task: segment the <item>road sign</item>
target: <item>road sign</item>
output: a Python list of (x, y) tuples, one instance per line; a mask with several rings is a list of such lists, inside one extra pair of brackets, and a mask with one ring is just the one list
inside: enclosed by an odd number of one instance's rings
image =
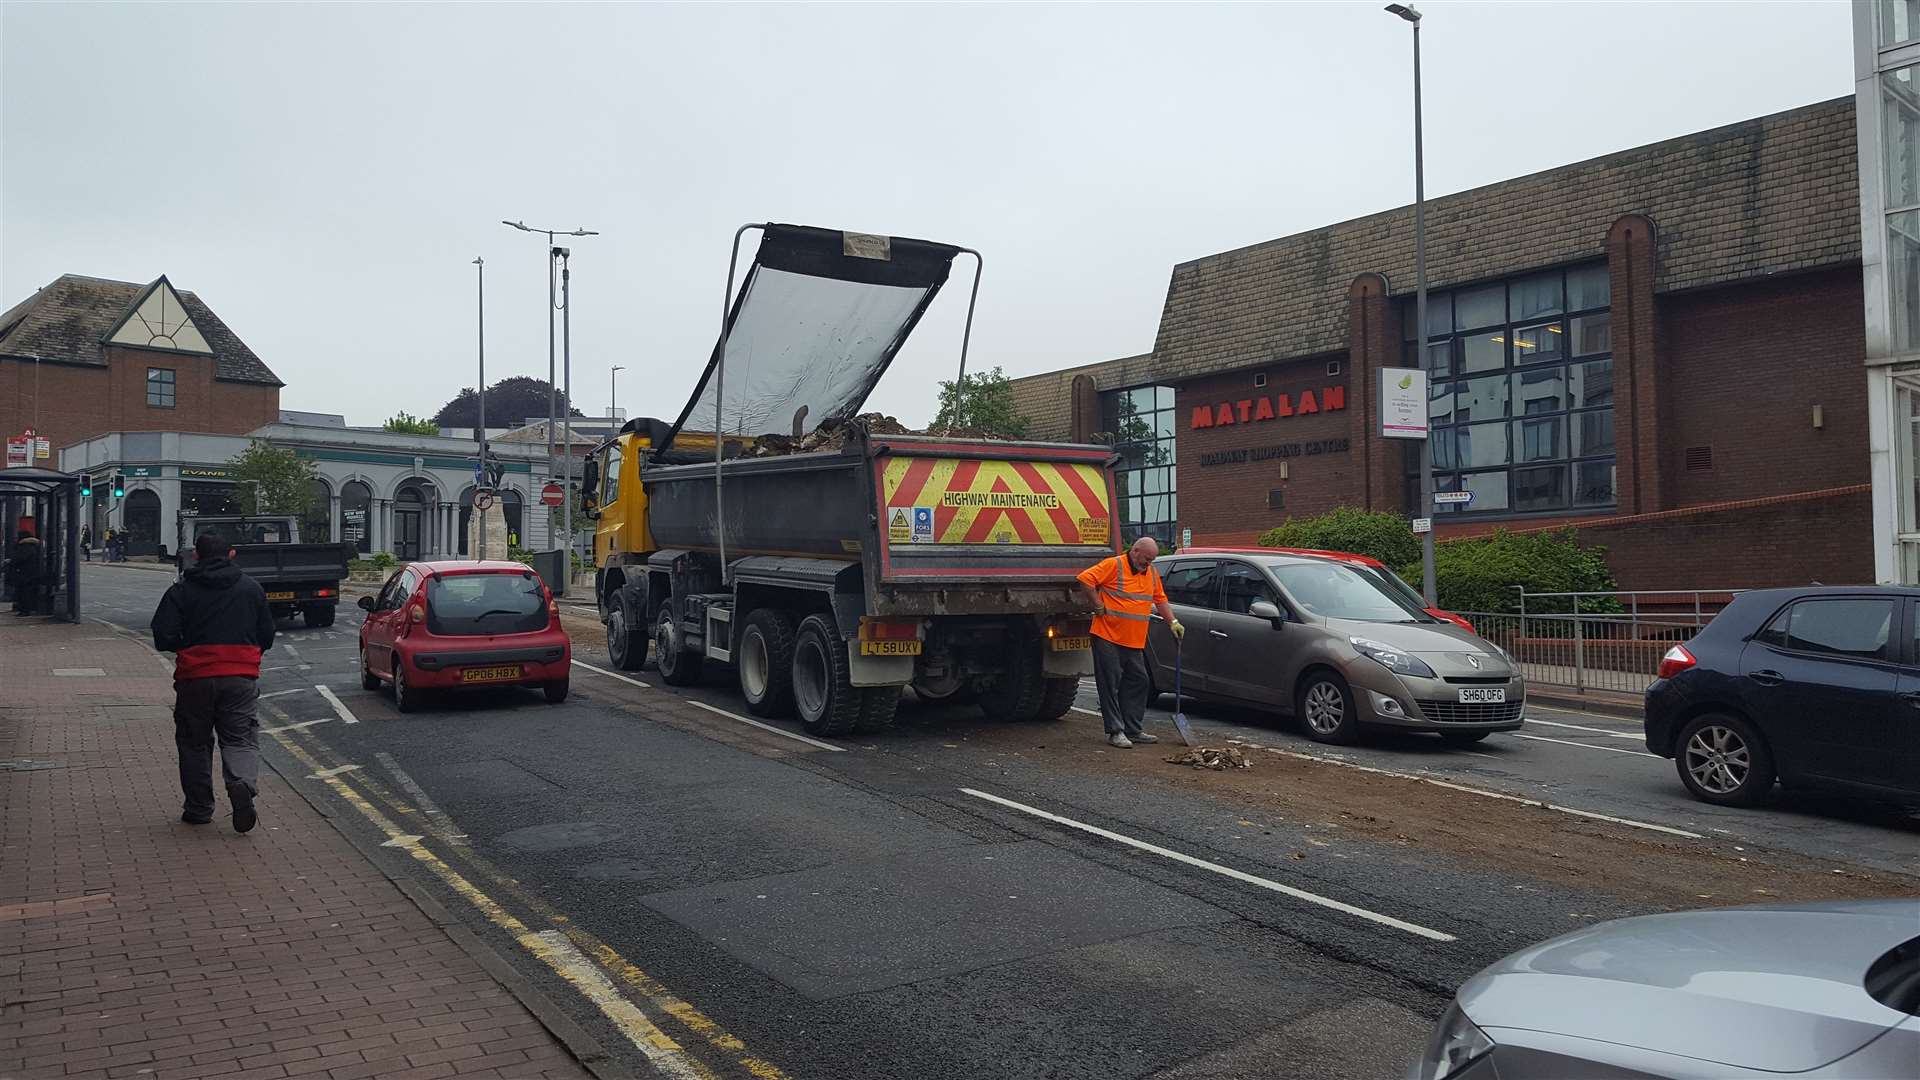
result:
[(1182, 530), (1180, 547), (1184, 548), (1192, 546), (1192, 532), (1191, 528), (1183, 528)]
[(1380, 373), (1380, 411), (1378, 419), (1381, 437), (1389, 438), (1424, 439), (1428, 437), (1429, 417), (1427, 371), (1415, 368), (1381, 368)]
[(16, 436), (7, 438), (7, 459), (6, 463), (8, 467), (26, 466), (31, 464), (33, 448), (31, 436)]
[(1471, 491), (1436, 491), (1433, 496), (1433, 500), (1436, 505), (1467, 505), (1473, 501), (1474, 495)]
[(1422, 534), (1431, 532), (1432, 528), (1432, 522), (1431, 518), (1417, 518), (1412, 520), (1412, 532), (1416, 534)]
[(541, 499), (544, 506), (555, 507), (561, 506), (564, 500), (564, 490), (559, 482), (549, 482), (542, 488)]
[(37, 436), (35, 440), (35, 451), (34, 455), (37, 460), (48, 460), (51, 456), (51, 447), (49, 437)]
[(494, 492), (487, 490), (479, 490), (473, 496), (473, 508), (483, 511), (491, 508), (494, 504)]

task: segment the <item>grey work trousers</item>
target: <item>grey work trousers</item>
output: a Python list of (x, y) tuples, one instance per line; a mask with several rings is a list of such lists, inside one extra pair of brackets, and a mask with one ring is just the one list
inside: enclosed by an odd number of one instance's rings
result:
[(215, 806), (211, 772), (214, 742), (218, 739), (224, 784), (229, 790), (243, 785), (249, 794), (257, 794), (258, 756), (257, 682), (254, 678), (225, 676), (176, 681), (175, 725), (185, 813), (198, 817), (210, 816)]
[(1149, 687), (1146, 653), (1144, 649), (1127, 648), (1094, 634), (1092, 642), (1096, 686), (1104, 728), (1107, 734), (1123, 733), (1131, 737), (1142, 733)]

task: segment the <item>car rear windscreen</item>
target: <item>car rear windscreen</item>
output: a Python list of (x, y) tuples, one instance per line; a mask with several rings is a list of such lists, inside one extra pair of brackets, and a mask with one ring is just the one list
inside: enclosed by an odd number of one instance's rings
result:
[(437, 575), (429, 579), (427, 593), (428, 629), (436, 635), (462, 636), (526, 633), (540, 631), (548, 625), (549, 617), (540, 581), (532, 571), (521, 573), (508, 572)]

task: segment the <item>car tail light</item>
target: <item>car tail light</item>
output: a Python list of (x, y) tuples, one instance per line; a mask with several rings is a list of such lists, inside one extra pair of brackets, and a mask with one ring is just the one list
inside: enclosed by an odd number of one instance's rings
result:
[(1696, 666), (1697, 662), (1694, 656), (1682, 645), (1673, 645), (1662, 658), (1658, 668), (1657, 676), (1661, 679), (1670, 679), (1682, 672)]
[(316, 597), (322, 598), (334, 596), (334, 590), (326, 588), (320, 588), (315, 591)]

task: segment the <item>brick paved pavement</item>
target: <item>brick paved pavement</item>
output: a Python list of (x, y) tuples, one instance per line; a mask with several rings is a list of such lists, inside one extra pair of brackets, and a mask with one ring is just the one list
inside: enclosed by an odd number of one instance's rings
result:
[(245, 837), (232, 832), (223, 793), (214, 825), (182, 825), (170, 716), (170, 668), (144, 646), (100, 627), (6, 618), (0, 624), (0, 966), (0, 1079), (129, 1077), (250, 1079), (383, 1077), (584, 1077), (589, 1075), (520, 1003), (278, 777), (263, 769), (260, 826)]

